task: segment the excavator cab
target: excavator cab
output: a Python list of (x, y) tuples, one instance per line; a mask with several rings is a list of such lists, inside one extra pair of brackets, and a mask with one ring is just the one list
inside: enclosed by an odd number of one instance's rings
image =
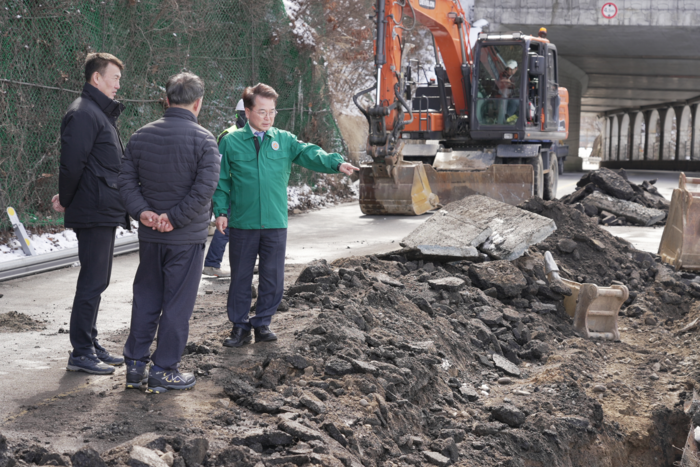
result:
[(563, 97), (560, 93), (556, 47), (548, 41), (518, 33), (500, 34), (485, 34), (481, 33), (475, 47), (474, 58), (472, 108), (470, 125), (472, 138), (478, 140), (500, 140), (515, 143), (530, 140), (550, 141), (566, 137), (568, 115), (561, 111)]

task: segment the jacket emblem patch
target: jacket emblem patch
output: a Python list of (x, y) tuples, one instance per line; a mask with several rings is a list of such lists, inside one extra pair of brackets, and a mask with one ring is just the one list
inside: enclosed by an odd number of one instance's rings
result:
[(272, 149), (276, 151), (279, 150), (280, 146), (278, 142), (277, 141), (273, 141), (271, 144)]

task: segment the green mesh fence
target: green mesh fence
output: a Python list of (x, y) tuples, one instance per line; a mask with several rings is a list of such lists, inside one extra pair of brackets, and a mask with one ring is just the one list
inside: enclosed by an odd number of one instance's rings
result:
[[(309, 50), (299, 46), (293, 35), (281, 0), (165, 0), (61, 1), (7, 0), (0, 9), (0, 206), (3, 210), (0, 220), (0, 230), (10, 225), (3, 211), (12, 205), (25, 223), (39, 228), (62, 224), (62, 218), (52, 211), (50, 199), (57, 191), (60, 150), (60, 121), (69, 104), (76, 98), (83, 85), (83, 62), (88, 52), (99, 51), (113, 53), (126, 64), (118, 97), (127, 107), (117, 123), (125, 141), (138, 128), (162, 115), (165, 82), (169, 76), (185, 69), (195, 73), (204, 79), (206, 86), (204, 107), (199, 117), (200, 123), (216, 135), (233, 123), (235, 106), (245, 86), (259, 82), (270, 84), (279, 92), (277, 127), (288, 130), (331, 151), (343, 151), (343, 142), (329, 108), (323, 67), (314, 66)], [(291, 183), (314, 183), (313, 174), (296, 168)]]

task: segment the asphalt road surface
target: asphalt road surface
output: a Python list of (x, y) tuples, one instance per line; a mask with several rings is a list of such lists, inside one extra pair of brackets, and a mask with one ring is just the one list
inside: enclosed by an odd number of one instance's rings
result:
[[(72, 267), (0, 283), (0, 313), (19, 311), (37, 320), (46, 320), (46, 329), (40, 332), (0, 333), (0, 409), (0, 424), (9, 417), (21, 411), (21, 406), (35, 405), (56, 396), (81, 389), (100, 378), (65, 371), (70, 346), (68, 336), (58, 330), (67, 328), (79, 268)], [(398, 216), (364, 216), (355, 202), (291, 217), (289, 222), (287, 256), (287, 263), (305, 263), (315, 258), (324, 258), (330, 261), (341, 257), (385, 252), (399, 248), (398, 242), (431, 214), (418, 217)], [(129, 326), (131, 306), (132, 282), (138, 263), (138, 253), (115, 257), (110, 287), (103, 295), (97, 329), (106, 336), (125, 332)], [(608, 230), (634, 243), (638, 248), (655, 252), (662, 232), (661, 228), (615, 227)], [(658, 178), (657, 186), (663, 195), (670, 199), (671, 191), (677, 185), (678, 173), (629, 172), (630, 180), (637, 182), (647, 179)], [(558, 197), (573, 192), (581, 174), (564, 174), (560, 179)], [(226, 282), (203, 278), (201, 290), (214, 286), (226, 287)], [(104, 344), (114, 353), (121, 354), (121, 345), (103, 340)], [(120, 381), (124, 371), (123, 367), (117, 371)], [(228, 261), (225, 257), (223, 266), (228, 268)]]

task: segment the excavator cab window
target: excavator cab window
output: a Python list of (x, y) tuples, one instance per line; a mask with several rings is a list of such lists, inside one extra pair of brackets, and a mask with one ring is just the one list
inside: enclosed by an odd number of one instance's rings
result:
[(477, 88), (476, 116), (481, 126), (497, 125), (502, 126), (515, 126), (520, 117), (521, 103), (521, 82), (523, 74), (523, 48), (521, 44), (487, 45), (482, 47), (479, 59)]

